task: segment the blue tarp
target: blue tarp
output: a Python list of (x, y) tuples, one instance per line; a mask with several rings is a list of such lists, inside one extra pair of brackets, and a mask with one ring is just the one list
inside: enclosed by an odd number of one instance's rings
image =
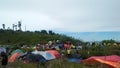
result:
[(79, 58), (68, 58), (68, 62), (70, 62), (81, 63), (79, 62), (83, 59), (81, 58), (77, 59)]

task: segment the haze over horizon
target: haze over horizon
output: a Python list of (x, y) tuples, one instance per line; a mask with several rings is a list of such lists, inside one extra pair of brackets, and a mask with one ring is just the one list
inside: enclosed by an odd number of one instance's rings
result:
[(120, 43), (120, 32), (109, 32), (105, 31), (107, 32), (58, 32), (58, 33), (67, 35), (68, 36), (78, 39), (84, 41), (92, 42), (97, 41), (109, 40), (113, 39), (111, 40), (119, 41)]

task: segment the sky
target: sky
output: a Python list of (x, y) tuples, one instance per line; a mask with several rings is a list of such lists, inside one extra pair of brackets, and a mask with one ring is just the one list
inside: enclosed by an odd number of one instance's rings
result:
[(1, 24), (0, 28), (2, 28), (2, 24), (5, 24), (7, 29), (7, 27), (8, 27), (12, 28), (12, 24), (17, 24), (19, 20), (20, 21), (22, 22), (22, 30), (24, 31), (25, 29), (28, 30), (32, 31), (45, 29), (47, 30), (51, 30), (59, 32), (59, 31), (68, 32), (97, 32), (116, 31), (120, 31), (120, 0), (0, 0), (0, 24)]

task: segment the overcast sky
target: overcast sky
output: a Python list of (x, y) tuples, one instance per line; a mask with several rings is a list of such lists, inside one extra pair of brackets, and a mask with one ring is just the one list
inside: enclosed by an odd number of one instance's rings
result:
[(105, 31), (120, 31), (120, 0), (0, 0), (0, 24), (1, 24), (0, 28), (2, 28), (2, 24), (5, 24), (7, 28), (8, 27), (12, 28), (12, 24), (17, 24), (18, 20), (22, 21), (22, 30), (25, 30), (25, 25), (26, 27), (26, 29), (31, 31), (44, 29), (49, 30), (59, 31), (72, 32), (88, 32)]

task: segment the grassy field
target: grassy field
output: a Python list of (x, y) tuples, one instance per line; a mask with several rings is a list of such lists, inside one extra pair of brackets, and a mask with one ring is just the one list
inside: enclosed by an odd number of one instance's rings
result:
[(10, 63), (6, 66), (9, 68), (104, 68), (102, 67), (108, 68), (108, 67), (102, 64), (100, 66), (92, 65), (90, 66), (89, 64), (89, 66), (83, 63), (78, 63), (68, 62), (67, 59), (57, 59), (49, 61), (46, 63), (24, 63), (20, 61), (15, 61), (14, 63)]
[[(86, 65), (85, 63), (78, 63), (68, 62), (67, 58), (59, 58), (61, 59), (57, 59), (51, 60), (45, 63), (24, 63), (18, 60), (17, 60), (13, 63), (9, 63), (7, 66), (7, 68), (110, 68), (106, 66), (107, 65), (101, 64), (99, 62), (99, 66), (98, 66), (94, 64), (90, 65)], [(82, 51), (81, 55), (83, 53)], [(85, 54), (88, 52), (84, 53)], [(1, 67), (0, 66), (0, 68), (1, 68)]]
[[(101, 63), (101, 65), (99, 62), (99, 66), (93, 64), (91, 65), (87, 65), (84, 63), (78, 63), (68, 62), (68, 60), (64, 58), (65, 59), (61, 58), (63, 59), (57, 59), (49, 61), (48, 62), (43, 64), (44, 63), (24, 63), (20, 61), (18, 61), (18, 60), (13, 63), (9, 63), (7, 66), (7, 68), (110, 68), (105, 65)], [(98, 46), (94, 47), (83, 47), (83, 49), (78, 51), (80, 52), (79, 53), (83, 59), (86, 59), (92, 56), (103, 56), (112, 55), (116, 55), (120, 56), (120, 46), (105, 46), (103, 47)], [(29, 50), (26, 49), (20, 49), (25, 52)], [(72, 51), (74, 54), (74, 49)], [(89, 50), (89, 55), (88, 53)]]

